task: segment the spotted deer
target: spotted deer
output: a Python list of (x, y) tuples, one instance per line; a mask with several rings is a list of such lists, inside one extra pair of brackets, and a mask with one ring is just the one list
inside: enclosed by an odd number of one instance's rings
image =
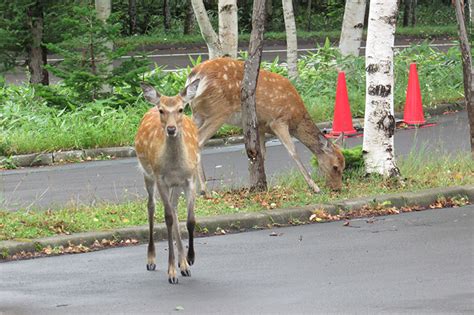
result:
[[(276, 135), (292, 157), (307, 183), (315, 193), (320, 191), (301, 161), (297, 153), (291, 135), (299, 140), (311, 151), (316, 155), (320, 169), (325, 176), (327, 185), (334, 190), (340, 190), (342, 186), (342, 173), (345, 167), (345, 162), (340, 150), (336, 145), (328, 141), (312, 120), (299, 94), (288, 79), (280, 75), (261, 69), (259, 75), (256, 93), (256, 107), (260, 142), (260, 146), (265, 154), (264, 134), (268, 133)], [(193, 69), (187, 79), (186, 86), (191, 87), (188, 97), (193, 114), (193, 118), (199, 129), (199, 147), (202, 148), (206, 141), (213, 136), (224, 123), (241, 127), (241, 83), (243, 78), (244, 62), (228, 58), (219, 58), (204, 62)], [(201, 188), (201, 193), (206, 194), (206, 187), (202, 165), (199, 165), (199, 181)]]
[[(190, 267), (194, 262), (195, 256), (193, 240), (195, 221), (194, 211), (195, 195), (195, 184), (199, 162), (198, 131), (191, 118), (184, 115), (184, 105), (189, 101), (186, 96), (187, 91), (191, 89), (192, 85), (174, 97), (161, 96), (154, 88), (146, 84), (142, 84), (142, 88), (145, 99), (154, 105), (144, 116), (139, 126), (135, 141), (135, 147), (140, 166), (144, 175), (145, 184), (148, 195), (148, 201), (149, 239), (147, 261), (147, 270), (156, 270), (153, 232), (155, 205), (155, 189), (157, 189), (162, 201), (164, 208), (168, 240), (168, 279), (171, 284), (178, 283), (173, 242), (173, 233), (178, 251), (178, 265), (183, 276), (190, 276)], [(183, 246), (178, 225), (177, 208), (178, 200), (182, 190), (185, 194), (187, 205), (187, 227), (189, 238), (189, 244), (186, 256)]]

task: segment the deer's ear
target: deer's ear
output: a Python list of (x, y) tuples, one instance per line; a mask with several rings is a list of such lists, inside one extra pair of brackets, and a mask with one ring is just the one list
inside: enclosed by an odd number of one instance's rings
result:
[(320, 147), (323, 152), (327, 154), (333, 154), (334, 150), (333, 151), (333, 147), (329, 140), (322, 134), (319, 134), (318, 136), (320, 144)]
[(159, 92), (157, 92), (155, 88), (148, 84), (143, 82), (141, 82), (140, 85), (143, 91), (143, 95), (145, 99), (149, 102), (154, 104), (158, 104), (161, 96)]
[(335, 139), (333, 143), (339, 147), (339, 148), (343, 148), (344, 146), (344, 133), (342, 132), (339, 136), (339, 137)]
[(184, 103), (188, 103), (192, 101), (195, 97), (196, 96), (200, 81), (200, 79), (196, 79), (185, 87), (180, 93), (180, 95), (183, 99)]

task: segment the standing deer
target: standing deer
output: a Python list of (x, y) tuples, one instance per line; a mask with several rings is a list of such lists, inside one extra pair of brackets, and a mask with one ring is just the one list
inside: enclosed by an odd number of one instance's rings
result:
[[(317, 193), (321, 190), (314, 182), (298, 156), (291, 135), (299, 140), (311, 151), (316, 155), (320, 169), (325, 176), (327, 185), (334, 190), (340, 190), (342, 186), (342, 173), (345, 167), (344, 157), (338, 147), (326, 139), (310, 117), (299, 94), (289, 80), (278, 74), (266, 71), (262, 69), (259, 75), (256, 92), (256, 107), (260, 142), (260, 146), (265, 154), (264, 133), (270, 133), (276, 135), (288, 151), (308, 184), (313, 191)], [(199, 129), (199, 147), (202, 148), (206, 141), (213, 136), (224, 123), (241, 127), (241, 83), (243, 78), (244, 62), (227, 58), (220, 58), (207, 61), (195, 67), (189, 75), (186, 84), (192, 92), (188, 96), (193, 113), (193, 118)], [(202, 164), (199, 164), (199, 181), (202, 193), (207, 194)]]
[[(193, 236), (195, 224), (194, 208), (195, 198), (195, 184), (199, 160), (198, 131), (192, 120), (184, 115), (184, 105), (188, 102), (187, 93), (196, 85), (190, 85), (178, 95), (173, 97), (162, 96), (151, 86), (142, 83), (142, 88), (145, 99), (155, 106), (145, 114), (140, 124), (135, 140), (135, 146), (137, 155), (144, 177), (148, 198), (149, 239), (147, 262), (147, 270), (156, 270), (153, 231), (155, 204), (155, 188), (157, 188), (163, 203), (168, 236), (169, 255), (168, 266), (168, 278), (170, 284), (178, 284), (173, 243), (173, 233), (178, 250), (178, 265), (183, 276), (190, 276), (190, 267), (194, 262), (195, 256), (193, 242)], [(187, 204), (187, 228), (189, 236), (189, 243), (187, 257), (185, 254), (178, 225), (177, 208), (178, 200), (182, 190), (184, 190)]]

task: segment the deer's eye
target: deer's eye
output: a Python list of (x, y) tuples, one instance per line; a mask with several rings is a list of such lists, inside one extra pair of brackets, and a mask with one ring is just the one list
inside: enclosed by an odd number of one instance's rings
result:
[(159, 109), (159, 113), (162, 114), (164, 114), (164, 111), (161, 109)]
[(334, 171), (338, 172), (339, 170), (338, 166), (334, 165), (333, 168)]
[(178, 113), (183, 113), (183, 108), (180, 108), (178, 111)]

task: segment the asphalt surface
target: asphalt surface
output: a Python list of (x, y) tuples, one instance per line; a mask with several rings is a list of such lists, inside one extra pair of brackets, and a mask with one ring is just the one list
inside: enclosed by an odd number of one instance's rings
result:
[[(65, 165), (0, 171), (0, 208), (15, 210), (22, 208), (56, 208), (66, 205), (93, 205), (102, 201), (119, 203), (128, 200), (134, 200), (145, 197), (145, 192), (142, 174), (138, 171), (136, 158), (116, 160), (87, 162)], [(398, 130), (395, 136), (395, 151), (397, 155), (404, 156), (410, 153), (435, 155), (456, 154), (469, 151), (469, 128), (467, 118), (467, 112), (462, 112), (434, 117), (432, 121), (437, 121), (436, 126), (418, 129)], [(203, 151), (203, 160), (208, 181), (209, 188), (215, 190), (227, 187), (240, 187), (248, 183), (248, 172), (247, 159), (243, 145), (208, 148)], [(265, 165), (267, 175), (271, 182), (277, 178), (283, 176), (292, 170), (296, 171), (295, 164), (278, 140), (267, 142), (267, 151)], [(311, 152), (301, 144), (297, 142), (297, 149), (306, 166), (310, 169)], [(363, 143), (361, 138), (350, 138), (346, 141), (348, 147)]]
[[(180, 49), (150, 49), (147, 51), (148, 57), (151, 62), (151, 69), (158, 65), (166, 70), (172, 70), (185, 68), (192, 65), (190, 58), (197, 59), (200, 55), (203, 61), (208, 59), (207, 48), (203, 47)], [(267, 43), (264, 48), (262, 59), (266, 61), (272, 61), (278, 57), (280, 61), (286, 61), (286, 46), (281, 44), (275, 44)], [(13, 71), (6, 73), (5, 78), (8, 83), (20, 84), (27, 79), (25, 67), (18, 67)], [(444, 38), (440, 38), (429, 41), (431, 46), (445, 51), (452, 46), (460, 46), (449, 39)], [(424, 42), (426, 40), (409, 38), (397, 38), (395, 44), (395, 49), (397, 50), (409, 47), (413, 44)], [(317, 51), (317, 46), (316, 42), (312, 43), (305, 42), (298, 45), (298, 56), (301, 57), (311, 52), (313, 53)], [(48, 63), (55, 64), (62, 61), (61, 56), (48, 56)], [(50, 83), (57, 83), (59, 79), (50, 74)], [(125, 56), (120, 60), (114, 62), (115, 67), (123, 61), (131, 57)], [(360, 53), (365, 55), (365, 44), (363, 41)], [(240, 46), (239, 50), (246, 52), (247, 46)], [(318, 45), (323, 45), (323, 43), (318, 43)], [(337, 43), (333, 43), (335, 46)]]
[[(179, 285), (168, 285), (166, 270), (167, 259), (166, 242), (157, 243), (157, 272), (145, 271), (146, 245), (118, 248), (85, 254), (62, 256), (4, 263), (0, 263), (0, 314), (159, 314), (170, 313), (197, 314), (324, 314), (332, 313), (371, 314), (379, 313), (448, 314), (474, 312), (474, 205), (459, 208), (441, 209), (377, 218), (370, 224), (365, 219), (355, 220), (347, 227), (340, 222), (274, 229), (197, 239), (196, 249), (197, 259), (190, 278), (179, 277)], [(273, 231), (279, 236), (269, 236)]]

